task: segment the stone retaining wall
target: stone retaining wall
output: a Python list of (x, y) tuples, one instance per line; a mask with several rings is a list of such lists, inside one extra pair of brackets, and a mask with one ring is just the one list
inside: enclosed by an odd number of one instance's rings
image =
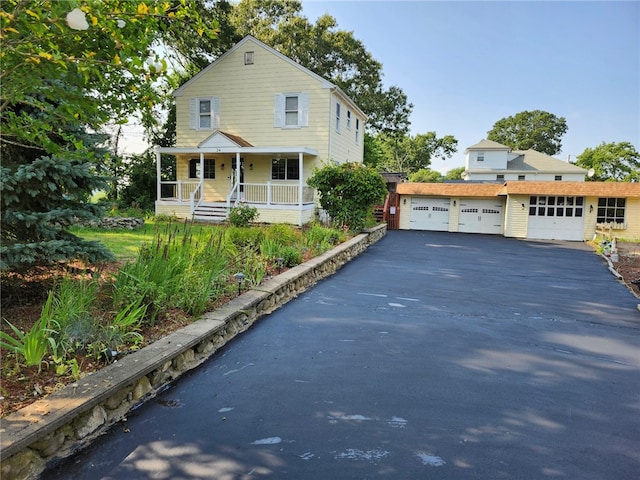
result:
[(236, 335), (248, 329), (256, 320), (281, 306), (322, 279), (332, 274), (386, 234), (386, 225), (381, 225), (362, 234), (311, 260), (289, 270), (266, 282), (258, 288), (246, 292), (231, 301), (218, 310), (204, 314), (201, 319), (142, 349), (124, 357), (118, 361), (4, 418), (1, 424), (0, 477), (4, 480), (31, 479), (38, 478), (45, 468), (81, 449), (115, 423), (123, 419), (131, 409), (153, 397), (183, 373), (201, 364)]

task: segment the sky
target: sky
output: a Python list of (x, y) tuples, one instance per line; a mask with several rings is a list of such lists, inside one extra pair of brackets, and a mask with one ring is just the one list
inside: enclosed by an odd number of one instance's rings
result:
[[(543, 110), (566, 119), (568, 129), (562, 140), (562, 150), (555, 158), (574, 161), (587, 148), (593, 148), (604, 142), (630, 142), (640, 151), (640, 1), (450, 1), (302, 0), (303, 13), (313, 24), (323, 13), (335, 17), (339, 29), (350, 31), (382, 65), (384, 86), (399, 86), (413, 105), (410, 133), (414, 135), (434, 131), (438, 136), (453, 135), (458, 141), (458, 152), (448, 160), (433, 159), (431, 167), (443, 173), (464, 164), (464, 150), (485, 138), (496, 121), (526, 110)], [(132, 129), (127, 150), (133, 154), (143, 135)]]
[(386, 87), (396, 85), (404, 91), (413, 107), (411, 118), (411, 135), (435, 131), (438, 136), (453, 135), (458, 141), (458, 152), (449, 160), (433, 159), (431, 168), (443, 172), (464, 165), (464, 150), (485, 138), (496, 121), (526, 110), (543, 110), (566, 119), (568, 129), (562, 140), (562, 150), (555, 158), (572, 161), (587, 148), (593, 148), (602, 143), (628, 141), (640, 151), (640, 2), (540, 1), (347, 1), (303, 0), (303, 14), (313, 22), (326, 12), (336, 19), (340, 29), (350, 31), (383, 66), (383, 81)]

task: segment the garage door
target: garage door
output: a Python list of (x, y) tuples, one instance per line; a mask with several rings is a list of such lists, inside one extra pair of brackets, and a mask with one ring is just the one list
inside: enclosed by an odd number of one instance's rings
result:
[(558, 196), (530, 196), (527, 238), (584, 241), (584, 197)]
[(465, 199), (460, 202), (459, 226), (458, 231), (468, 233), (501, 234), (502, 230), (503, 209), (503, 204), (500, 200), (490, 199), (492, 200), (480, 199)]
[(418, 230), (443, 231), (448, 231), (449, 227), (449, 208), (450, 202), (449, 198), (413, 197), (411, 201), (411, 214), (410, 219), (411, 229)]

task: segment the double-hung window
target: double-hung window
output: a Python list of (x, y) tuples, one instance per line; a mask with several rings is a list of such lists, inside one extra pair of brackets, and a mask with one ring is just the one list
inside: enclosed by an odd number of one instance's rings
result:
[(300, 176), (299, 166), (298, 159), (272, 159), (272, 171), (271, 176), (272, 180), (298, 180)]
[(285, 96), (285, 126), (298, 126), (299, 106), (299, 98), (296, 94), (296, 96)]
[(347, 110), (346, 122), (346, 126), (348, 130), (351, 130), (351, 111), (349, 110)]
[(208, 97), (204, 98), (197, 98), (191, 99), (190, 108), (190, 128), (198, 130), (211, 130), (219, 127), (220, 98), (216, 97)]
[(341, 105), (338, 101), (336, 104), (336, 119), (335, 126), (336, 132), (340, 132), (341, 124)]
[(283, 93), (275, 96), (274, 103), (274, 127), (281, 128), (298, 128), (308, 126), (309, 95), (305, 93)]
[(597, 217), (597, 223), (624, 223), (625, 219), (626, 202), (626, 198), (599, 198), (598, 202)]
[(357, 117), (356, 119), (355, 124), (355, 143), (357, 144), (359, 143), (360, 131), (360, 121)]
[[(189, 160), (189, 178), (194, 179), (200, 179), (200, 174), (201, 164), (199, 158), (193, 158)], [(204, 159), (204, 179), (215, 179), (215, 159)]]

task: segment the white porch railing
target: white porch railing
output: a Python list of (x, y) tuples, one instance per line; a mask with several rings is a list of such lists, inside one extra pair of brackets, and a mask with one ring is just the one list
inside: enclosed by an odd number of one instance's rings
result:
[(181, 202), (191, 201), (191, 197), (198, 189), (199, 191), (200, 182), (184, 181), (160, 181), (160, 200), (175, 200)]
[[(269, 182), (265, 183), (247, 183), (237, 184), (232, 187), (227, 197), (229, 205), (237, 200), (255, 204), (272, 205), (298, 205), (300, 201), (300, 187), (296, 184), (284, 184)], [(190, 204), (192, 209), (199, 204), (207, 201), (203, 191), (202, 185), (198, 182), (172, 181), (161, 181), (160, 185), (161, 189), (160, 200), (171, 200)], [(302, 186), (302, 204), (309, 204), (314, 202), (314, 191), (311, 187)]]
[[(265, 184), (257, 183), (246, 183), (242, 184), (241, 199), (249, 203), (254, 203), (270, 205), (276, 205), (280, 204), (287, 205), (297, 205), (300, 201), (300, 190), (298, 185), (280, 184), (274, 184), (269, 182)], [(303, 185), (302, 196), (302, 203), (313, 203), (313, 189)]]

